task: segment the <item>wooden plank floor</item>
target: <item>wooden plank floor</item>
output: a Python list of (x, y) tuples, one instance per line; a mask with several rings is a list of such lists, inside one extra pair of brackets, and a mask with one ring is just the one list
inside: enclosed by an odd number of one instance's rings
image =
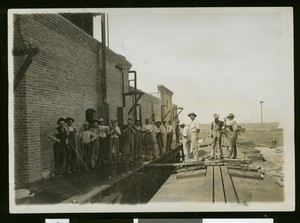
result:
[[(172, 174), (150, 201), (150, 203), (155, 202), (197, 202), (228, 203), (237, 203), (260, 202), (272, 202), (283, 201), (284, 191), (267, 176), (263, 180), (257, 179), (252, 179), (240, 177), (231, 177), (229, 169), (225, 166), (207, 166), (206, 175), (202, 174), (204, 170), (196, 170), (199, 171), (198, 175), (195, 170), (194, 176), (188, 177), (181, 177), (176, 180), (176, 174)], [(187, 171), (186, 176), (192, 174)]]
[(232, 180), (229, 174), (228, 169), (227, 167), (223, 166), (221, 168), (223, 181), (225, 192), (225, 202), (228, 203), (238, 203), (239, 201), (235, 193), (234, 185), (232, 184)]
[(213, 173), (214, 171), (213, 178), (213, 185), (214, 193), (213, 202), (223, 202), (225, 201), (223, 188), (223, 184), (221, 174), (221, 170), (220, 166), (212, 166), (207, 168), (213, 168)]

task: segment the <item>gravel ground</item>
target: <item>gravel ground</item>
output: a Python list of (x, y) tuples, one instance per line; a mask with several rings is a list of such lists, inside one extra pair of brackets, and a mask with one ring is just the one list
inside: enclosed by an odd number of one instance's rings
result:
[(254, 165), (256, 166), (260, 166), (264, 170), (266, 175), (267, 175), (279, 185), (279, 186), (284, 187), (284, 172), (283, 167), (284, 169), (284, 152), (283, 147), (272, 148), (268, 147), (255, 147), (259, 150), (266, 161), (264, 162), (255, 162)]

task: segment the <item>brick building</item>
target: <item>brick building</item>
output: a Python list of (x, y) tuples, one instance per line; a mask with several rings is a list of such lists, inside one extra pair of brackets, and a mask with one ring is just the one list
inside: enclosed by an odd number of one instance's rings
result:
[[(95, 118), (104, 117), (107, 125), (111, 119), (117, 119), (122, 123), (133, 103), (134, 96), (124, 97), (122, 96), (130, 91), (128, 75), (131, 65), (124, 57), (115, 53), (106, 47), (105, 51), (106, 59), (106, 75), (104, 76), (102, 66), (102, 44), (91, 35), (89, 24), (92, 25), (91, 15), (87, 16), (83, 27), (76, 23), (76, 18), (59, 14), (14, 14), (13, 52), (14, 68), (14, 116), (15, 156), (15, 185), (18, 189), (26, 184), (40, 179), (43, 172), (53, 170), (53, 141), (47, 137), (56, 127), (56, 122), (59, 117), (73, 117), (75, 121), (75, 126), (78, 130), (85, 120), (90, 121)], [(140, 101), (142, 118), (161, 118), (161, 99), (148, 94), (143, 94)], [(105, 90), (106, 99), (102, 98)], [(122, 66), (122, 71), (117, 67)]]

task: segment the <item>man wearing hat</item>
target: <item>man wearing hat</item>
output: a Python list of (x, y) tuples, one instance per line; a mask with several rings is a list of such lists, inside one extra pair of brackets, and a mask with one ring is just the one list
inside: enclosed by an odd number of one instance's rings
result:
[(170, 151), (172, 149), (173, 135), (174, 131), (173, 124), (172, 120), (169, 120), (167, 123), (167, 140), (166, 151)]
[(183, 150), (185, 159), (190, 159), (190, 145), (189, 128), (183, 123), (181, 123), (179, 124), (181, 132), (180, 135), (181, 135), (181, 139), (183, 146)]
[(127, 121), (127, 125), (124, 125), (123, 130), (123, 131), (125, 142), (123, 153), (124, 155), (124, 161), (133, 161), (134, 153), (134, 143), (136, 131), (131, 118), (128, 118)]
[(159, 157), (160, 156), (164, 153), (165, 153), (165, 150), (163, 140), (163, 132), (164, 130), (162, 128), (162, 123), (160, 121), (156, 121), (154, 128), (154, 132), (156, 133), (156, 138), (159, 150), (158, 153)]
[(197, 115), (196, 116), (195, 112), (191, 112), (187, 115), (189, 116), (191, 120), (190, 127), (190, 141), (191, 139), (190, 151), (193, 153), (194, 157), (194, 158), (197, 162), (199, 158), (198, 153), (198, 144), (200, 128), (200, 124), (199, 123), (196, 119)]
[(236, 142), (238, 135), (238, 127), (237, 123), (234, 119), (234, 117), (235, 117), (233, 113), (229, 113), (227, 117), (227, 119), (225, 123), (225, 128), (228, 139), (229, 145), (227, 151), (226, 158), (233, 158), (233, 159), (237, 158), (237, 147)]
[(121, 135), (121, 131), (117, 124), (117, 120), (111, 120), (111, 124), (110, 129), (108, 132), (108, 133), (110, 136), (110, 146), (108, 162), (120, 162), (119, 156), (120, 152), (119, 147), (119, 139)]
[[(167, 145), (167, 141), (168, 129), (168, 125), (166, 120), (162, 120), (162, 124), (161, 126), (163, 138), (163, 145)], [(164, 149), (167, 150), (167, 148)]]
[(81, 144), (82, 148), (84, 161), (89, 168), (94, 168), (94, 160), (92, 148), (92, 143), (97, 139), (97, 135), (91, 131), (89, 129), (89, 122), (84, 122), (83, 127), (83, 129), (81, 129), (78, 135), (81, 140)]
[(211, 151), (210, 159), (213, 160), (216, 158), (222, 158), (223, 154), (222, 155), (221, 142), (221, 133), (224, 122), (220, 121), (219, 118), (219, 114), (215, 113), (213, 116), (214, 120), (211, 124), (210, 130), (210, 134), (213, 139), (213, 141)]
[(181, 121), (177, 120), (175, 125), (175, 129), (176, 141), (177, 146), (180, 142), (180, 122)]
[(58, 126), (53, 133), (49, 137), (49, 138), (54, 140), (55, 142), (53, 146), (54, 158), (54, 173), (60, 176), (61, 176), (61, 174), (65, 172), (66, 151), (68, 148), (68, 144), (67, 140), (68, 134), (68, 130), (66, 127), (64, 118), (60, 118), (56, 121)]
[(99, 121), (95, 119), (96, 120), (92, 120), (90, 129), (89, 130), (95, 134), (97, 135), (97, 136), (96, 140), (93, 141), (91, 145), (92, 149), (92, 154), (93, 164), (94, 166), (98, 166), (99, 152), (99, 132), (100, 132), (98, 127), (99, 123)]
[(66, 121), (67, 125), (68, 133), (68, 139), (67, 137), (68, 143), (68, 149), (66, 155), (66, 171), (69, 173), (75, 171), (77, 171), (78, 165), (78, 156), (77, 137), (77, 133), (75, 127), (73, 127), (74, 119), (70, 117), (67, 117), (65, 121)]
[(145, 123), (143, 127), (142, 131), (144, 134), (144, 140), (145, 152), (146, 156), (153, 156), (154, 151), (153, 138), (152, 133), (153, 135), (153, 127), (149, 120), (150, 119), (145, 119)]
[(103, 118), (99, 118), (99, 123), (98, 127), (99, 131), (99, 150), (98, 165), (100, 165), (108, 161), (109, 151), (109, 146), (107, 135), (108, 130), (109, 132), (110, 126), (108, 126), (104, 125), (104, 120)]

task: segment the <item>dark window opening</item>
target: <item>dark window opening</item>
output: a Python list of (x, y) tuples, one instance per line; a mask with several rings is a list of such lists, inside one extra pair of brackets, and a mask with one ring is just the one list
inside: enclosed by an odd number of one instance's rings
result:
[(93, 15), (89, 13), (62, 13), (61, 15), (63, 16), (77, 26), (83, 30), (90, 35), (93, 36)]
[(86, 121), (90, 123), (91, 125), (92, 120), (96, 119), (96, 111), (93, 109), (88, 109), (86, 112)]

